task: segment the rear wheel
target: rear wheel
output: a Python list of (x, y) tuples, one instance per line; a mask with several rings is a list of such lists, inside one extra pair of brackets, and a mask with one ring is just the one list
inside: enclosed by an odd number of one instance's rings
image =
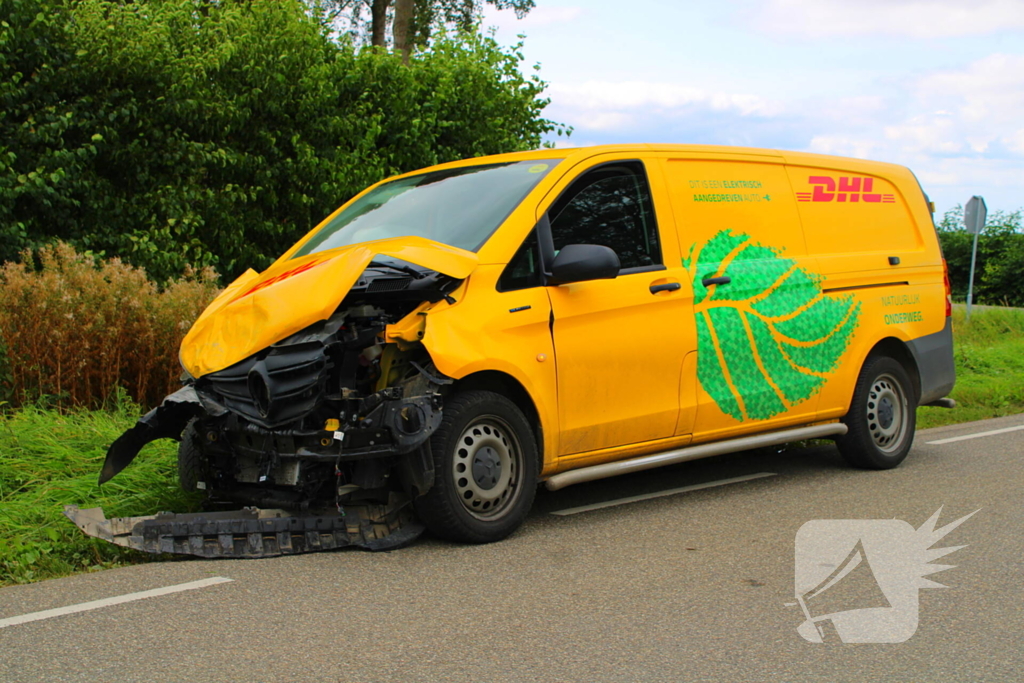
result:
[(848, 433), (835, 440), (840, 452), (852, 466), (873, 469), (887, 469), (895, 467), (904, 460), (912, 445), (916, 426), (916, 397), (912, 381), (901, 363), (888, 356), (872, 356), (865, 362), (857, 382), (849, 412), (842, 420), (848, 427)]
[(517, 406), (504, 396), (488, 391), (470, 391), (452, 396), (445, 404), (442, 423), (430, 440), (436, 480), (428, 492), (415, 500), (416, 512), (431, 532), (445, 539), (473, 543), (486, 543), (502, 539), (519, 527), (531, 507), (535, 495), (538, 470), (538, 453), (529, 423)]

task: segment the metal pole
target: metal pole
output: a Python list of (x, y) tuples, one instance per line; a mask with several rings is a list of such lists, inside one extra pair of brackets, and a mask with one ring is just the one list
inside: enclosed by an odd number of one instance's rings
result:
[(970, 321), (973, 292), (973, 280), (974, 276), (978, 241), (980, 231), (974, 235), (969, 281), (969, 285), (966, 302), (967, 306), (966, 311), (966, 321)]

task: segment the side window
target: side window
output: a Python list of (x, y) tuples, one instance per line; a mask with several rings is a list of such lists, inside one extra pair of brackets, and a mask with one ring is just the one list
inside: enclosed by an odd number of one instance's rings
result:
[(662, 264), (652, 199), (643, 166), (640, 162), (624, 162), (606, 165), (590, 171), (574, 182), (549, 210), (554, 248), (556, 252), (568, 244), (594, 244), (608, 246), (617, 253), (623, 270)]
[(509, 263), (498, 282), (498, 290), (503, 292), (524, 289), (538, 286), (542, 284), (538, 245), (537, 231), (534, 229)]

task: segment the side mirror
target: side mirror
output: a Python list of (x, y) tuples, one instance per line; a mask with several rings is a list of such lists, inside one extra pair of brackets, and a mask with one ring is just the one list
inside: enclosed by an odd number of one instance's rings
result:
[(560, 284), (602, 279), (611, 279), (617, 277), (620, 267), (620, 261), (615, 251), (606, 246), (587, 244), (574, 244), (563, 247), (554, 260), (551, 267), (551, 279), (554, 284)]

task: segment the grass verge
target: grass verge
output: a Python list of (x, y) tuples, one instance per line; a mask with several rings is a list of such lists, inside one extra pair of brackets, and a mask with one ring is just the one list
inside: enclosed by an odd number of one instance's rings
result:
[(32, 405), (0, 417), (0, 585), (24, 583), (154, 558), (83, 535), (62, 513), (64, 504), (76, 504), (83, 508), (102, 506), (108, 516), (149, 515), (161, 510), (187, 511), (198, 508), (199, 496), (184, 493), (177, 485), (176, 443), (164, 439), (147, 446), (132, 465), (101, 488), (96, 484), (107, 446), (139, 417), (132, 404), (125, 402), (113, 411), (73, 411), (66, 414)]
[(965, 307), (955, 306), (953, 312), (954, 347), (958, 379), (951, 395), (957, 402), (957, 408), (951, 409), (921, 407), (917, 410), (918, 428), (921, 429), (1009, 415), (1024, 412), (1024, 309), (988, 307), (973, 309), (970, 322), (966, 321)]

